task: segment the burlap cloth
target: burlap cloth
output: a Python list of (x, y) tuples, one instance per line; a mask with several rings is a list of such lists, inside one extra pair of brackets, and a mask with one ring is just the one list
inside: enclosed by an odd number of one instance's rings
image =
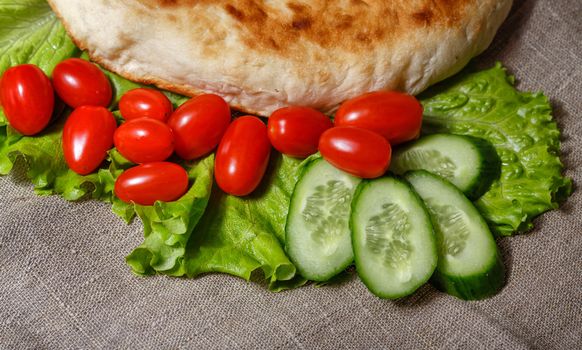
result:
[[(411, 297), (397, 302), (380, 300), (370, 294), (356, 276), (337, 286), (320, 288), (310, 286), (277, 294), (267, 291), (263, 286), (225, 275), (209, 275), (192, 280), (162, 277), (140, 278), (131, 274), (123, 257), (140, 242), (142, 233), (140, 221), (128, 226), (109, 211), (109, 205), (92, 201), (69, 203), (58, 197), (36, 197), (21, 172), (0, 179), (0, 348), (200, 348), (362, 348), (525, 349), (582, 349), (582, 191), (576, 192), (562, 208), (543, 215), (536, 222), (536, 229), (525, 235), (502, 239), (499, 243), (509, 270), (508, 286), (492, 299), (479, 302), (463, 302), (425, 286)], [(582, 103), (582, 0), (518, 1), (491, 47), (478, 61), (485, 67), (500, 59), (518, 79), (518, 88), (525, 90), (542, 90), (551, 97), (556, 118), (563, 132), (563, 159), (569, 176), (578, 184), (582, 183)]]

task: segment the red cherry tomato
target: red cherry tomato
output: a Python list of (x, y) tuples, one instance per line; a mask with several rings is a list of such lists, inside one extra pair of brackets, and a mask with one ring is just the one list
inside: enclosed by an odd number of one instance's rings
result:
[(55, 103), (53, 88), (48, 77), (37, 66), (30, 64), (25, 64), (12, 67), (5, 71), (0, 82), (0, 102), (10, 125), (20, 133), (26, 135), (33, 135), (38, 133), (46, 127), (51, 119)]
[(175, 163), (167, 162), (154, 162), (140, 165), (129, 169), (123, 172), (117, 179), (115, 183), (114, 190), (117, 197), (123, 201), (129, 203), (133, 202), (142, 205), (152, 205), (157, 201), (169, 202), (179, 199), (188, 190), (188, 174), (184, 169)]
[(391, 157), (391, 147), (387, 140), (380, 135), (365, 129), (350, 127), (335, 127), (324, 132), (320, 139), (319, 146), (319, 150), (324, 159), (339, 169), (358, 177), (365, 178), (375, 178), (384, 174), (387, 170), (389, 166)]
[(252, 192), (259, 184), (264, 174), (267, 167), (271, 149), (267, 133), (267, 128), (259, 118), (251, 116), (243, 116), (233, 121), (227, 130), (217, 149), (215, 163), (215, 177), (218, 185), (225, 192), (237, 196), (243, 196)]
[(84, 105), (98, 106), (107, 107), (111, 101), (112, 95), (112, 89), (109, 80), (101, 70), (95, 65), (87, 61), (77, 58), (70, 58), (58, 63), (53, 72), (53, 85), (59, 97), (68, 105), (74, 108)]
[(182, 158), (188, 160), (198, 158), (210, 152), (217, 146), (225, 132), (231, 120), (230, 108), (226, 102), (219, 96), (211, 94), (206, 94), (195, 97), (182, 105), (173, 113), (168, 121), (168, 125), (173, 129), (175, 140), (175, 151)]
[(342, 103), (335, 116), (334, 122), (336, 126), (351, 126), (371, 130), (383, 136), (393, 145), (412, 140), (419, 136), (422, 120), (423, 108), (416, 98), (410, 95), (398, 92), (390, 91), (378, 91), (365, 94)]
[(127, 159), (135, 163), (139, 163), (160, 162), (166, 159), (173, 153), (174, 147), (174, 143), (172, 131), (169, 126), (158, 120), (147, 118), (141, 118), (128, 121), (123, 124), (115, 131), (114, 138), (114, 143), (118, 151)]
[(116, 122), (112, 114), (105, 107), (89, 106), (81, 106), (74, 110), (68, 118), (64, 126), (62, 138), (62, 142), (65, 160), (70, 168), (77, 173), (82, 175), (86, 175), (97, 169), (107, 155), (107, 151), (113, 146), (113, 136), (116, 126)]
[(119, 109), (124, 119), (129, 120), (146, 117), (159, 120), (165, 122), (172, 113), (173, 109), (172, 103), (170, 101), (164, 94), (157, 90), (145, 88), (138, 88), (126, 92), (121, 98), (119, 102)]
[(284, 154), (294, 157), (304, 158), (317, 152), (319, 139), (322, 133), (334, 125), (329, 118), (322, 113), (312, 108), (293, 106), (279, 109), (274, 112), (268, 119), (268, 133), (271, 143), (275, 149)]

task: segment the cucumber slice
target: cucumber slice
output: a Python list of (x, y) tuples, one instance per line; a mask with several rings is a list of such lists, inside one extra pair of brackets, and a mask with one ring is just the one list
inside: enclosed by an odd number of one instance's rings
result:
[(442, 291), (465, 300), (478, 300), (494, 295), (503, 287), (505, 279), (504, 267), (494, 239), (484, 219), (473, 205), (454, 185), (438, 176), (425, 171), (411, 171), (404, 176), (424, 200), (431, 216), (439, 245), (439, 257), (437, 269), (432, 279), (433, 284)]
[(428, 280), (433, 273), (437, 264), (437, 251), (436, 240), (428, 213), (422, 201), (406, 181), (391, 177), (385, 177), (376, 180), (364, 181), (359, 185), (352, 203), (352, 213), (350, 222), (356, 267), (359, 276), (371, 292), (381, 298), (395, 299), (411, 294)]
[(361, 180), (335, 168), (323, 159), (319, 158), (308, 164), (304, 170), (295, 188), (291, 199), (289, 212), (286, 225), (286, 251), (302, 276), (312, 281), (326, 281), (342, 271), (353, 262), (353, 254), (349, 224), (352, 197), (357, 186)]
[(475, 200), (487, 191), (494, 180), (498, 178), (500, 173), (500, 160), (494, 148), (488, 141), (478, 138), (469, 136), (448, 134), (432, 134), (395, 150), (392, 159), (390, 170), (400, 175), (410, 170), (425, 170), (437, 174), (453, 183), (470, 199)]

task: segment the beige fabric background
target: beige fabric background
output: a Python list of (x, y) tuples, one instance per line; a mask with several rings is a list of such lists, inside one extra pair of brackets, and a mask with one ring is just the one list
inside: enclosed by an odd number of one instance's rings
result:
[[(109, 205), (95, 202), (69, 203), (57, 197), (41, 198), (33, 195), (31, 186), (20, 172), (0, 179), (0, 348), (85, 348), (291, 348), (494, 349), (582, 349), (582, 191), (576, 192), (561, 209), (544, 215), (536, 221), (536, 229), (528, 234), (499, 241), (509, 272), (508, 285), (498, 296), (483, 302), (462, 302), (425, 286), (411, 297), (395, 302), (380, 300), (371, 295), (355, 276), (342, 285), (320, 288), (311, 286), (278, 294), (269, 293), (263, 286), (225, 275), (210, 275), (192, 280), (161, 277), (139, 278), (132, 275), (122, 259), (142, 239), (140, 222), (127, 226), (110, 212)], [(510, 15), (490, 49), (478, 61), (485, 67), (500, 59), (518, 79), (520, 90), (544, 90), (552, 99), (556, 118), (563, 131), (563, 159), (567, 167), (567, 175), (582, 184), (582, 19), (582, 0), (517, 1)]]

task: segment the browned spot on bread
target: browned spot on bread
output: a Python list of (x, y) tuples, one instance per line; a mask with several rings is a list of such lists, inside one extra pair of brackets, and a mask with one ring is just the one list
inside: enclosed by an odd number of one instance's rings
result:
[(183, 1), (177, 0), (137, 0), (144, 5), (149, 8), (163, 8), (176, 7), (180, 5), (184, 2)]
[(421, 25), (430, 25), (433, 17), (434, 16), (432, 10), (429, 8), (425, 8), (421, 10), (412, 14), (412, 18), (418, 23)]
[(366, 33), (360, 32), (361, 33), (357, 33), (355, 37), (359, 42), (361, 42), (365, 43), (370, 42), (370, 38), (369, 37)]
[(132, 45), (136, 42), (135, 41), (131, 36), (126, 34), (127, 33), (122, 33), (118, 38), (121, 47), (122, 46), (127, 47)]
[(294, 19), (292, 22), (292, 27), (296, 29), (306, 29), (311, 27), (312, 23), (311, 19), (309, 18), (301, 18), (297, 19)]
[(261, 6), (262, 1), (242, 1), (247, 6), (243, 6), (240, 3), (239, 6), (235, 6), (230, 3), (237, 3), (233, 1), (227, 3), (224, 7), (228, 13), (230, 15), (238, 20), (244, 24), (246, 29), (251, 30), (256, 30), (258, 26), (262, 24), (266, 20), (268, 16), (264, 9), (262, 5)]
[(287, 7), (295, 13), (297, 14), (301, 14), (306, 12), (308, 11), (308, 7), (302, 4), (293, 2), (289, 2), (288, 4), (287, 2)]
[(246, 18), (245, 17), (244, 13), (239, 10), (235, 7), (229, 4), (228, 3), (225, 7), (226, 10), (229, 14), (230, 15), (239, 21), (242, 21)]
[[(496, 26), (509, 9), (510, 0), (502, 0), (224, 0), (128, 0), (121, 2), (113, 0), (92, 0), (91, 8), (112, 9), (109, 41), (91, 34), (103, 26), (98, 10), (81, 19), (71, 14), (86, 11), (86, 5), (68, 0), (48, 0), (58, 3), (56, 13), (62, 9), (76, 32), (70, 33), (81, 48), (86, 48), (95, 59), (128, 78), (158, 85), (181, 93), (196, 94), (204, 91), (222, 94), (226, 99), (249, 111), (255, 109), (265, 114), (282, 105), (302, 103), (330, 112), (341, 100), (371, 89), (405, 89), (414, 93), (430, 83), (449, 75), (491, 39), (491, 28)], [(165, 58), (151, 53), (168, 50), (177, 54)], [(141, 45), (128, 45), (127, 35)], [(239, 18), (229, 13), (229, 4), (234, 9)], [(485, 27), (482, 32), (474, 32), (481, 25)], [(169, 20), (173, 15), (176, 23)]]
[(360, 52), (369, 50), (380, 41), (388, 41), (400, 40), (415, 28), (424, 27), (456, 27), (466, 15), (466, 5), (479, 0), (391, 0), (361, 0), (339, 1), (317, 0), (287, 0), (280, 4), (265, 0), (134, 0), (147, 8), (171, 11), (191, 11), (192, 16), (191, 20), (204, 23), (210, 21), (202, 15), (205, 7), (222, 10), (235, 21), (242, 42), (250, 49), (276, 51), (278, 55), (292, 56), (307, 43), (317, 45), (325, 49), (333, 48), (351, 52)]
[(350, 28), (351, 27), (354, 20), (353, 16), (347, 14), (339, 17), (335, 24), (335, 28), (341, 30), (346, 30)]
[(272, 38), (269, 38), (268, 42), (273, 49), (278, 50), (280, 49), (280, 47), (276, 41)]

